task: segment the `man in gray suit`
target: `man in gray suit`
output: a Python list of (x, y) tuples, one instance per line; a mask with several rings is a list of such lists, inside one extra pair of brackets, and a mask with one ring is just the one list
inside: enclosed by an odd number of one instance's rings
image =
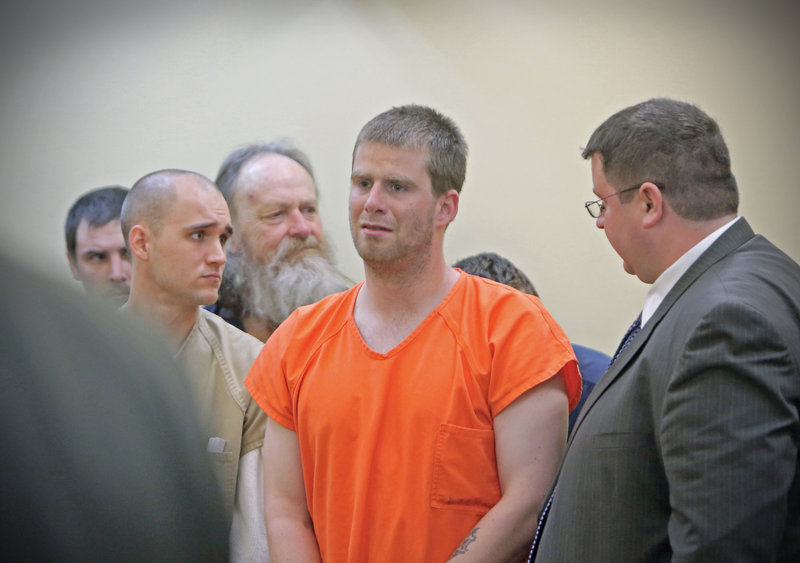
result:
[(738, 196), (726, 146), (716, 123), (694, 105), (664, 99), (654, 99), (619, 111), (594, 131), (582, 156), (591, 160), (595, 200), (585, 206), (622, 260), (625, 270), (651, 286), (641, 314), (625, 338), (610, 367), (588, 399), (576, 423), (557, 481), (535, 561), (603, 562), (800, 561), (800, 481), (798, 474), (800, 382), (800, 267), (737, 216)]

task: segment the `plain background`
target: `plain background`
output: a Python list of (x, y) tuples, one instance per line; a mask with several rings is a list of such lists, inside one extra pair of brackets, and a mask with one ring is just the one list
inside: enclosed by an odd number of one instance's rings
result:
[(589, 165), (579, 153), (594, 128), (615, 111), (656, 95), (694, 102), (718, 120), (727, 139), (741, 193), (741, 212), (753, 225), (796, 260), (800, 259), (800, 198), (794, 177), (800, 155), (799, 3), (768, 0), (757, 2), (712, 0), (630, 1), (415, 0), (378, 2), (334, 0), (120, 1), (80, 0), (4, 2), (0, 41), (3, 204), (0, 208), (1, 244), (57, 277), (70, 278), (64, 251), (63, 224), (67, 209), (80, 194), (104, 184), (130, 185), (147, 173), (167, 166), (195, 170), (213, 178), (224, 156), (242, 144), (286, 136), (308, 153), (315, 167), (325, 228), (336, 249), (340, 268), (354, 280), (364, 279), (361, 263), (351, 244), (347, 216), (347, 197), (352, 147), (358, 130), (370, 118), (391, 106), (414, 102), (435, 107), (458, 122), (471, 148), (459, 215), (446, 236), (446, 258), (451, 262), (480, 251), (495, 251), (511, 259), (530, 276), (546, 304), (574, 341), (610, 353), (641, 306), (647, 287), (623, 272), (620, 261), (582, 206), (592, 196)]

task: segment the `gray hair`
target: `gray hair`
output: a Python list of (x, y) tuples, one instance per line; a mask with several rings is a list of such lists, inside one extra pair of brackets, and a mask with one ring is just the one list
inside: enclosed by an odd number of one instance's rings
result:
[(287, 138), (281, 138), (265, 143), (251, 144), (238, 149), (227, 156), (220, 167), (215, 182), (227, 202), (232, 214), (235, 214), (233, 202), (238, 185), (239, 174), (245, 163), (254, 157), (263, 154), (277, 154), (285, 156), (295, 161), (307, 171), (311, 177), (316, 189), (316, 183), (309, 158), (304, 152), (297, 148)]

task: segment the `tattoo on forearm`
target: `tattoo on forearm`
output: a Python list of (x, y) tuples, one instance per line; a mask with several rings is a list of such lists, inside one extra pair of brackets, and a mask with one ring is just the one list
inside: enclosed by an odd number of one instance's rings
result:
[(475, 527), (463, 541), (451, 556), (448, 561), (453, 559), (459, 555), (466, 553), (468, 551), (469, 547), (476, 539), (476, 534), (479, 528), (480, 527)]

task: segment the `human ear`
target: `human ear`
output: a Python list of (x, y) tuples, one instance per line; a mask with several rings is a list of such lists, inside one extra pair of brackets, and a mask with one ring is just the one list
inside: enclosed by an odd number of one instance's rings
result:
[(661, 192), (657, 185), (651, 182), (644, 182), (640, 188), (638, 193), (643, 210), (642, 223), (643, 228), (651, 228), (657, 225), (662, 218), (664, 210), (665, 201)]
[(459, 200), (459, 193), (453, 189), (449, 189), (444, 195), (440, 196), (438, 203), (438, 207), (435, 220), (436, 222), (436, 226), (445, 227), (454, 220), (458, 212)]
[(142, 260), (147, 260), (149, 256), (150, 246), (150, 231), (146, 226), (139, 224), (135, 224), (130, 230), (128, 239), (128, 243), (131, 254)]

